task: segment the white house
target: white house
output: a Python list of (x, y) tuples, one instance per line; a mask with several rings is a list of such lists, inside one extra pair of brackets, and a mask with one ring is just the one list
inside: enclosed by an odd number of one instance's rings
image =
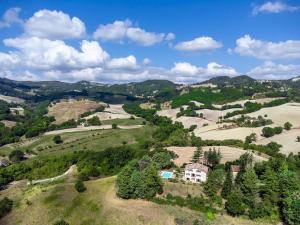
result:
[(199, 183), (204, 182), (207, 180), (207, 176), (209, 168), (206, 166), (202, 164), (197, 163), (194, 163), (186, 165), (184, 175), (184, 180), (187, 181), (195, 183)]

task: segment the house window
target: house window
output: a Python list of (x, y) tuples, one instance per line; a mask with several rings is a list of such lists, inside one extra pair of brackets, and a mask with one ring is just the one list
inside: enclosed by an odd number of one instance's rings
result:
[(195, 174), (191, 174), (192, 177), (195, 177)]
[(197, 179), (197, 182), (200, 182), (200, 179)]
[(191, 179), (189, 178), (185, 178), (189, 181)]

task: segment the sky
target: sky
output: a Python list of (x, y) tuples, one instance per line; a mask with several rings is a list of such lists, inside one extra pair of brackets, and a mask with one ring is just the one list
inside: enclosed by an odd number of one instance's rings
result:
[(300, 0), (294, 0), (192, 0), (106, 0), (96, 1), (70, 0), (66, 1), (56, 0), (19, 0), (9, 1), (0, 0), (0, 76), (16, 80), (58, 80), (72, 82), (86, 80), (104, 83), (114, 83), (135, 82), (150, 79), (167, 79), (177, 83), (194, 83), (218, 76), (235, 76), (246, 74), (257, 79), (285, 79), (300, 76)]

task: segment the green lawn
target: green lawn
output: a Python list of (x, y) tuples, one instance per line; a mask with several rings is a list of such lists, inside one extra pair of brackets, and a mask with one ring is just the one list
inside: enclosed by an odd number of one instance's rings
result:
[(144, 141), (150, 139), (153, 132), (155, 128), (150, 125), (139, 128), (125, 130), (119, 129), (100, 130), (68, 133), (60, 134), (63, 140), (63, 144), (55, 144), (52, 139), (54, 135), (50, 135), (42, 136), (34, 141), (28, 145), (24, 146), (20, 146), (14, 145), (14, 147), (0, 147), (0, 153), (3, 155), (8, 155), (11, 151), (15, 149), (19, 149), (24, 151), (28, 150), (33, 151), (38, 154), (51, 154), (64, 153), (68, 151), (88, 150), (99, 151), (104, 150), (105, 148), (117, 146), (121, 145), (125, 143), (132, 144)]
[(4, 190), (0, 192), (2, 197), (6, 196), (14, 201), (14, 206), (12, 212), (0, 220), (0, 224), (11, 225), (41, 225), (53, 225), (56, 220), (63, 219), (72, 225), (147, 225), (176, 225), (176, 220), (182, 221), (182, 224), (191, 225), (196, 218), (201, 218), (203, 224), (218, 225), (225, 225), (229, 224), (234, 225), (242, 224), (253, 225), (265, 225), (269, 223), (248, 220), (231, 217), (226, 215), (216, 214), (216, 218), (212, 221), (205, 219), (207, 216), (200, 212), (181, 207), (169, 205), (159, 205), (154, 203), (141, 200), (123, 200), (118, 198), (115, 194), (115, 176), (84, 182), (87, 189), (84, 193), (78, 193), (74, 187), (74, 179), (64, 181), (60, 183), (45, 185), (39, 185), (31, 187), (14, 187), (8, 190)]
[(104, 125), (110, 125), (114, 123), (116, 123), (118, 125), (128, 126), (129, 125), (142, 125), (143, 121), (146, 121), (142, 118), (137, 118), (133, 119), (121, 119), (105, 120), (104, 120), (100, 122)]

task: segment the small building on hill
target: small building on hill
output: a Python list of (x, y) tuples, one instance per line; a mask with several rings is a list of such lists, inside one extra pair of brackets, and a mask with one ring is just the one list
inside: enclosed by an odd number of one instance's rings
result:
[(194, 163), (186, 165), (184, 175), (184, 180), (190, 182), (197, 183), (206, 182), (207, 178), (208, 171), (209, 169), (208, 167), (202, 164), (198, 163)]
[(233, 180), (235, 180), (237, 175), (238, 174), (240, 170), (240, 166), (238, 165), (231, 165), (231, 171), (233, 176)]

